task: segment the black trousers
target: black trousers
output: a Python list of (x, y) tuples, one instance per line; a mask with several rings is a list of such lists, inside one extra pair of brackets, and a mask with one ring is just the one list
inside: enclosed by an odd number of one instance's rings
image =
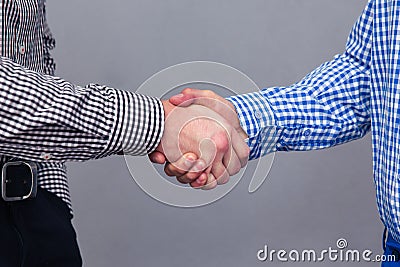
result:
[(78, 267), (82, 266), (82, 261), (76, 238), (76, 234), (71, 223), (72, 217), (67, 206), (60, 198), (45, 190), (38, 188), (37, 197), (32, 200), (28, 200), (17, 202), (5, 202), (0, 198), (0, 267), (42, 267), (46, 266), (57, 267)]

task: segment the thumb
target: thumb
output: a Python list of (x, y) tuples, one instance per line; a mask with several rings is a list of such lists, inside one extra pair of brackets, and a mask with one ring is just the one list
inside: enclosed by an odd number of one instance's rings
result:
[(158, 164), (164, 164), (166, 162), (166, 158), (164, 154), (160, 152), (156, 151), (155, 151), (148, 155), (148, 156), (151, 162)]

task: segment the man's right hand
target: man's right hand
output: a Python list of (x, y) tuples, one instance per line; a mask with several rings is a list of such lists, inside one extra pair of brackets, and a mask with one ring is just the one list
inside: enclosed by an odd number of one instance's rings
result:
[[(190, 104), (186, 107), (177, 107), (173, 105), (168, 101), (163, 101), (165, 116), (165, 130), (160, 144), (151, 158), (152, 160), (156, 157), (162, 160), (163, 154), (169, 162), (174, 162), (166, 167), (166, 173), (172, 175), (177, 176), (178, 180), (184, 183), (190, 183), (193, 187), (197, 183), (193, 179), (193, 172), (198, 174), (197, 185), (201, 186), (205, 184), (204, 190), (213, 188), (218, 184), (224, 184), (229, 180), (229, 176), (238, 173), (241, 168), (247, 163), (249, 153), (249, 149), (241, 136), (231, 124), (216, 112), (203, 106)], [(187, 156), (183, 157), (184, 153), (193, 152), (195, 156), (191, 160)], [(196, 160), (197, 156), (201, 160)], [(180, 177), (181, 173), (186, 173)]]
[(171, 97), (169, 100), (173, 105), (183, 107), (187, 107), (193, 104), (201, 105), (210, 109), (217, 113), (228, 121), (233, 126), (243, 139), (245, 139), (248, 137), (246, 132), (242, 128), (235, 108), (233, 104), (229, 101), (214, 92), (210, 90), (202, 90), (187, 88), (182, 91), (182, 93)]

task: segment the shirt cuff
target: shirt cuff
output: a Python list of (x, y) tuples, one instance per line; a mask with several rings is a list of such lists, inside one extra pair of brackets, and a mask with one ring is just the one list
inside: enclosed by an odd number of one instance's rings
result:
[(116, 111), (115, 125), (111, 140), (110, 146), (114, 147), (117, 152), (130, 155), (146, 155), (154, 151), (158, 145), (163, 134), (164, 126), (164, 113), (163, 106), (160, 100), (156, 98), (130, 92), (126, 91), (116, 90)]
[(276, 126), (276, 121), (272, 110), (269, 103), (261, 93), (262, 92), (253, 92), (253, 93), (238, 95), (227, 98), (235, 107), (241, 126), (249, 137), (247, 142), (250, 149), (250, 160), (255, 159), (276, 151), (276, 145), (280, 137), (282, 131)]

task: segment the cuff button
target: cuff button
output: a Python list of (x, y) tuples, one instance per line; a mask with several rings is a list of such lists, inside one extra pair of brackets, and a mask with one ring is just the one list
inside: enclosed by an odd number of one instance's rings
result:
[(262, 117), (262, 113), (260, 111), (256, 111), (255, 113), (255, 117), (258, 119), (261, 119)]

